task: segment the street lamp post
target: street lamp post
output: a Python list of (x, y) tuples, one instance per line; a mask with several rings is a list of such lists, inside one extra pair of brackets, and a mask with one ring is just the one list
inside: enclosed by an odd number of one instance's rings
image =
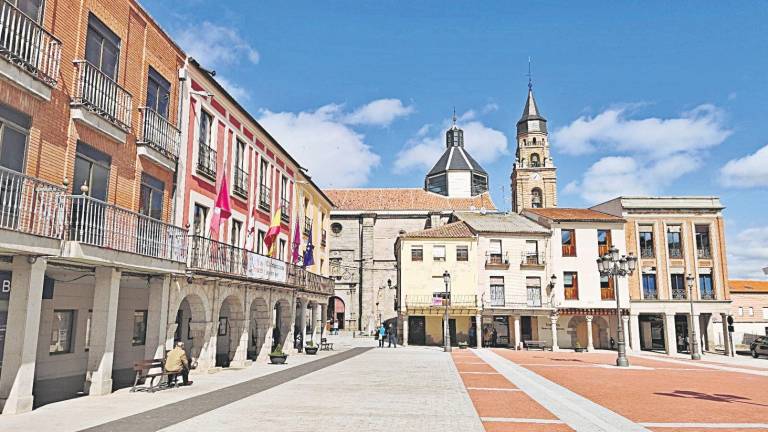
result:
[(444, 352), (451, 352), (450, 334), (449, 327), (449, 286), (451, 278), (450, 273), (446, 270), (443, 274), (443, 278), (445, 285), (444, 312), (444, 321), (443, 325), (444, 337)]
[(598, 268), (601, 276), (607, 276), (612, 278), (616, 300), (618, 338), (618, 356), (615, 364), (620, 367), (628, 367), (629, 363), (626, 354), (626, 346), (625, 344), (623, 322), (620, 304), (620, 297), (618, 287), (618, 278), (630, 275), (634, 272), (637, 264), (637, 259), (631, 252), (626, 256), (620, 256), (618, 248), (612, 245), (608, 253), (601, 257), (597, 258)]
[(694, 318), (695, 320), (694, 312), (693, 293), (693, 289), (695, 278), (690, 272), (686, 277), (688, 288), (688, 293), (690, 304), (690, 319), (691, 359), (694, 360), (700, 360), (701, 356), (699, 348), (698, 338), (695, 329)]

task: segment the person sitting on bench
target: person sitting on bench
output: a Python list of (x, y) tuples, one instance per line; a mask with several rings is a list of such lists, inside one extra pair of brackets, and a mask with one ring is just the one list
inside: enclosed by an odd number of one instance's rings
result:
[[(184, 386), (190, 385), (194, 382), (188, 380), (189, 370), (189, 362), (185, 351), (183, 342), (178, 342), (173, 350), (170, 351), (167, 356), (165, 366), (165, 370), (176, 375), (180, 374), (182, 377)], [(174, 375), (174, 382), (176, 378)]]

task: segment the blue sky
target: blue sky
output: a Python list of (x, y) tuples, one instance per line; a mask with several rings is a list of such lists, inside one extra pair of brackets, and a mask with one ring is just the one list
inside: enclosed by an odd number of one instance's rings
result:
[(763, 2), (512, 2), (378, 1), (291, 2), (143, 0), (149, 11), (191, 54), (216, 71), (223, 82), (311, 172), (316, 180), (326, 186), (418, 187), (441, 149), (444, 131), (455, 105), (470, 151), (490, 173), (493, 198), (499, 207), (508, 207), (509, 175), (513, 161), (515, 124), (522, 110), (527, 88), (527, 59), (532, 56), (534, 88), (539, 107), (547, 118), (558, 172), (561, 206), (584, 206), (621, 193), (720, 195), (725, 203), (731, 276), (761, 277), (760, 267), (768, 265), (768, 128), (765, 115), (768, 98), (768, 9)]

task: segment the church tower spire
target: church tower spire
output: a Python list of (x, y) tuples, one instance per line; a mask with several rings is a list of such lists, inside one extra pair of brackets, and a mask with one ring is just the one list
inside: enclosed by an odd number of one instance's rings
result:
[(520, 213), (524, 208), (544, 208), (557, 206), (557, 188), (556, 169), (550, 154), (547, 127), (547, 121), (541, 114), (534, 97), (532, 81), (530, 77), (530, 64), (529, 73), (528, 93), (523, 113), (516, 126), (517, 132), (517, 150), (511, 178), (512, 206), (513, 211)]

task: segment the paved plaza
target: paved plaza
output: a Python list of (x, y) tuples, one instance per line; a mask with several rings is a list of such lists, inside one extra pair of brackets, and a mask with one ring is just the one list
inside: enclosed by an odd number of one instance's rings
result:
[(437, 347), (399, 347), (395, 349), (378, 349), (374, 340), (335, 336), (336, 350), (315, 356), (291, 355), (287, 366), (273, 366), (261, 361), (242, 369), (227, 369), (213, 374), (193, 374), (194, 386), (160, 391), (152, 394), (123, 389), (107, 396), (85, 397), (47, 405), (26, 414), (0, 416), (0, 431), (189, 431), (241, 431), (264, 430), (301, 431), (318, 428), (331, 431), (633, 431), (743, 431), (768, 430), (768, 362), (763, 360), (729, 359), (711, 355), (701, 362), (649, 354), (630, 357), (632, 367), (620, 370), (612, 366), (616, 353), (602, 351), (593, 353), (517, 351), (503, 349), (455, 350), (450, 356)]

